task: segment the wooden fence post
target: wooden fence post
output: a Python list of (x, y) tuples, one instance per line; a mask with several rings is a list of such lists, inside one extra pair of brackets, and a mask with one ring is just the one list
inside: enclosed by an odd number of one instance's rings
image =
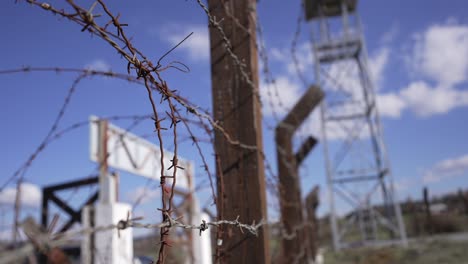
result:
[[(239, 217), (240, 222), (249, 224), (267, 219), (266, 204), (263, 145), (262, 138), (261, 107), (258, 86), (258, 62), (256, 44), (256, 0), (238, 0), (234, 1), (220, 0), (208, 0), (210, 23), (209, 31), (210, 35), (213, 111), (216, 122), (223, 128), (225, 132), (215, 129), (215, 148), (217, 164), (217, 199), (218, 219), (233, 220)], [(259, 232), (258, 237), (242, 232), (236, 226), (223, 227), (218, 234), (218, 246), (216, 256), (216, 263), (226, 263), (261, 264), (270, 263), (270, 258), (268, 244), (268, 228), (264, 225)], [(245, 146), (238, 144), (233, 144), (233, 140)], [(228, 134), (231, 140), (226, 139)]]
[(279, 190), (280, 196), (281, 218), (282, 225), (287, 236), (282, 239), (281, 253), (282, 263), (291, 263), (295, 260), (299, 260), (300, 263), (306, 263), (308, 258), (308, 243), (305, 226), (300, 186), (296, 156), (300, 157), (304, 154), (298, 153), (297, 155), (293, 153), (292, 138), (294, 133), (323, 98), (324, 94), (320, 88), (316, 86), (311, 86), (284, 119), (276, 127), (275, 134), (279, 175)]

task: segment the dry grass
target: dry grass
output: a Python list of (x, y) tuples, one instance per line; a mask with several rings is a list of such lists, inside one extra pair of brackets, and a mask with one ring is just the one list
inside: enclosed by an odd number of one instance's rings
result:
[(412, 243), (408, 248), (390, 247), (375, 249), (357, 249), (344, 251), (338, 254), (335, 254), (331, 252), (326, 254), (325, 259), (325, 263), (330, 264), (461, 264), (468, 263), (468, 242), (452, 242), (441, 240), (437, 241), (428, 242), (420, 241)]

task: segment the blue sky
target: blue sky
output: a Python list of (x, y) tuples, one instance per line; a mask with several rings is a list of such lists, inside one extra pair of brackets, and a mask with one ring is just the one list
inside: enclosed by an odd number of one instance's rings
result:
[[(372, 74), (375, 81), (388, 150), (399, 198), (420, 197), (422, 186), (428, 185), (433, 195), (468, 187), (468, 149), (466, 117), (468, 113), (468, 23), (466, 1), (454, 0), (449, 3), (438, 1), (378, 1), (362, 0), (358, 6), (364, 27)], [(194, 32), (192, 37), (166, 58), (166, 62), (181, 61), (190, 66), (190, 74), (172, 70), (163, 74), (170, 87), (203, 108), (211, 108), (211, 87), (206, 15), (194, 0), (175, 1), (135, 1), (108, 5), (112, 10), (122, 14), (120, 21), (130, 25), (125, 28), (138, 48), (155, 60), (189, 33)], [(0, 70), (31, 66), (87, 67), (124, 73), (127, 64), (103, 41), (80, 31), (80, 27), (21, 1), (17, 4), (9, 0), (3, 3), (0, 10), (2, 59), (0, 63)], [(77, 75), (68, 73), (31, 73), (0, 75), (0, 118), (2, 125), (0, 143), (3, 149), (1, 153), (0, 178), (2, 185), (34, 150), (50, 128), (70, 86)], [(283, 104), (290, 107), (305, 89), (291, 68), (290, 50), (299, 10), (299, 1), (262, 0), (258, 4), (259, 17), (272, 72)], [(29, 184), (25, 201), (28, 206), (23, 214), (37, 214), (38, 196), (37, 187), (87, 176), (95, 171), (95, 165), (89, 160), (88, 131), (87, 126), (75, 130), (49, 146), (34, 162), (25, 178)], [(102, 77), (85, 78), (79, 85), (61, 124), (62, 128), (80, 121), (86, 121), (90, 115), (106, 116), (148, 114), (150, 110), (145, 91), (142, 87)], [(308, 158), (302, 170), (302, 190), (304, 195), (316, 183), (322, 187), (323, 203), (320, 209), (321, 214), (326, 213), (325, 178), (322, 148), (320, 144)], [(309, 82), (314, 83), (307, 25), (303, 23), (298, 45), (300, 61)], [(276, 158), (272, 134), (268, 127), (276, 122), (267, 106), (268, 97), (264, 96), (264, 144), (268, 160), (275, 166)], [(145, 179), (122, 172), (121, 199), (129, 203), (146, 183)], [(158, 194), (157, 188), (151, 188), (147, 201), (138, 207), (138, 213), (157, 220), (155, 212)], [(1, 225), (9, 225), (11, 217), (11, 199), (14, 185), (10, 184), (0, 195), (1, 209), (7, 213)], [(184, 142), (181, 147), (182, 156), (201, 164), (196, 149)], [(301, 132), (317, 134), (317, 122), (312, 116)], [(145, 121), (132, 132), (142, 135), (151, 132), (151, 121)], [(197, 167), (197, 183), (206, 187), (206, 175)], [(203, 204), (209, 204), (208, 189), (203, 187), (199, 193)], [(86, 190), (72, 197), (78, 203), (90, 190)], [(212, 147), (205, 143), (203, 152), (211, 158)], [(261, 93), (265, 96), (271, 87), (262, 82)], [(115, 121), (118, 126), (127, 127), (132, 121)], [(275, 201), (270, 199), (270, 214), (274, 215)], [(52, 1), (52, 6), (63, 7), (62, 1)], [(202, 131), (197, 130), (198, 136), (207, 138)], [(91, 0), (82, 6), (91, 6)]]

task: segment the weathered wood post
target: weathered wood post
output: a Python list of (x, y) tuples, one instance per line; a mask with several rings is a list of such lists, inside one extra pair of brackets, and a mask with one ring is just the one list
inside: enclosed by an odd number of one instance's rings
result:
[(318, 223), (316, 215), (316, 211), (318, 207), (319, 203), (319, 187), (316, 185), (306, 197), (306, 205), (307, 219), (308, 227), (309, 247), (309, 251), (311, 259), (315, 261), (315, 256), (317, 255), (318, 243)]
[(300, 157), (304, 154), (293, 154), (292, 138), (295, 132), (313, 110), (320, 102), (324, 95), (321, 89), (316, 86), (311, 86), (299, 101), (282, 121), (276, 127), (275, 134), (279, 175), (279, 190), (280, 196), (281, 218), (282, 225), (287, 236), (282, 238), (281, 247), (281, 263), (291, 263), (295, 260), (299, 260), (299, 263), (306, 263), (308, 258), (308, 242), (306, 232), (300, 186), (296, 156)]
[(423, 194), (424, 206), (426, 217), (426, 231), (430, 234), (432, 234), (433, 230), (432, 218), (432, 214), (430, 209), (430, 205), (428, 189), (429, 188), (425, 187), (423, 189)]
[[(239, 217), (240, 222), (249, 224), (267, 219), (264, 167), (263, 160), (262, 121), (258, 84), (258, 61), (256, 45), (256, 0), (238, 0), (234, 1), (220, 0), (208, 0), (210, 20), (210, 35), (213, 111), (215, 120), (224, 130), (215, 129), (215, 148), (217, 164), (217, 199), (218, 219), (233, 220)], [(270, 258), (268, 246), (268, 228), (264, 225), (259, 232), (258, 237), (241, 231), (236, 226), (227, 226), (222, 228), (218, 234), (218, 245), (216, 257), (216, 263), (226, 263), (261, 264), (270, 263)], [(234, 141), (242, 144), (233, 144)], [(230, 140), (226, 139), (229, 134)]]

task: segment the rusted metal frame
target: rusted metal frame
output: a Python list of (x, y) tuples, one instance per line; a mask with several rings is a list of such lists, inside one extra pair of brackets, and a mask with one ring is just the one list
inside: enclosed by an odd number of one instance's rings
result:
[(78, 216), (79, 214), (79, 218), (72, 218), (61, 228), (59, 232), (64, 232), (70, 228), (73, 224), (77, 222), (81, 223), (81, 217), (83, 208), (88, 205), (92, 204), (98, 200), (99, 193), (97, 190), (93, 195), (89, 197), (87, 201), (82, 205), (77, 213)]
[[(304, 246), (309, 252), (308, 241), (305, 230), (296, 227), (304, 226), (303, 208), (302, 203), (300, 186), (296, 156), (293, 152), (292, 141), (293, 134), (300, 126), (316, 106), (320, 103), (324, 96), (324, 94), (320, 88), (316, 86), (311, 86), (284, 119), (278, 125), (275, 130), (275, 137), (277, 148), (277, 155), (279, 175), (279, 185), (281, 216), (281, 222), (287, 233), (293, 235), (292, 239), (283, 238), (281, 244), (282, 254), (281, 252), (282, 263), (289, 263), (297, 258)], [(311, 253), (307, 252), (299, 261), (306, 264)]]
[(48, 214), (49, 208), (48, 204), (49, 198), (49, 192), (44, 192), (43, 190), (42, 194), (42, 198), (41, 215), (41, 224), (44, 229), (47, 228), (48, 222)]
[(62, 190), (67, 189), (79, 187), (86, 185), (89, 185), (94, 184), (98, 182), (98, 177), (90, 177), (84, 179), (73, 181), (68, 182), (60, 184), (48, 186), (43, 188), (43, 193), (46, 192), (53, 192)]
[[(61, 229), (61, 231), (65, 231), (69, 229), (73, 223), (77, 222), (81, 222), (81, 212), (83, 207), (90, 204), (95, 202), (97, 198), (99, 191), (98, 191), (93, 195), (81, 206), (79, 211), (77, 212), (70, 207), (64, 202), (55, 195), (55, 192), (67, 189), (80, 187), (82, 186), (95, 184), (99, 181), (98, 177), (91, 177), (75, 181), (44, 187), (42, 191), (41, 226), (45, 229), (48, 227), (49, 202), (52, 201), (63, 210), (69, 214), (71, 218)], [(75, 214), (79, 214), (79, 217), (76, 217)]]
[(68, 214), (73, 218), (77, 218), (76, 217), (77, 212), (69, 206), (63, 201), (59, 198), (53, 193), (50, 193), (50, 198), (49, 196), (50, 201), (54, 202), (56, 205)]

